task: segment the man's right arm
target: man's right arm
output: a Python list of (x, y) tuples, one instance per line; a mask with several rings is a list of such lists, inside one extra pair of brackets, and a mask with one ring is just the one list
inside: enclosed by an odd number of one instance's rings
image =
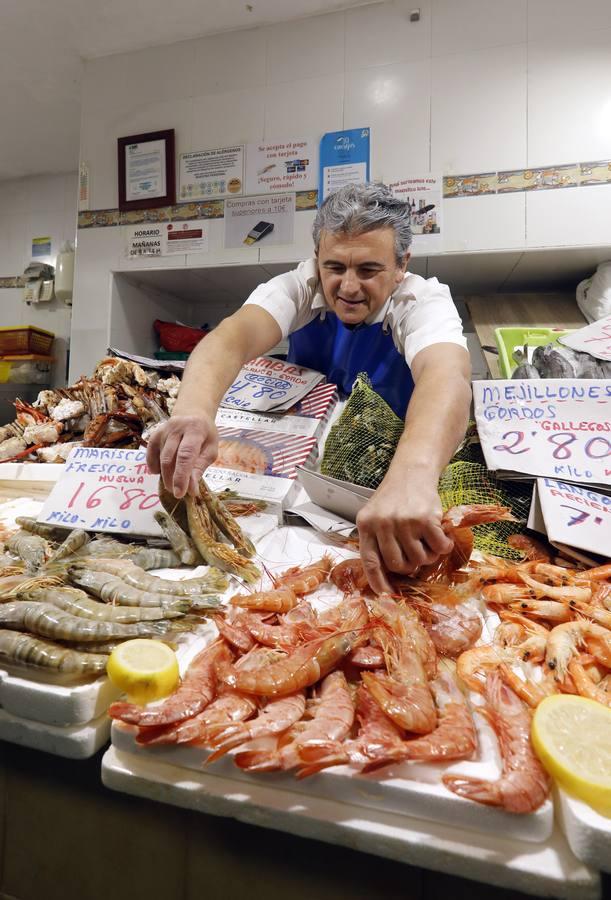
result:
[(246, 305), (226, 319), (197, 345), (190, 358), (184, 374), (177, 401), (170, 420), (155, 431), (148, 445), (147, 462), (152, 472), (161, 475), (166, 488), (178, 499), (189, 490), (194, 492), (203, 472), (217, 457), (218, 443), (215, 416), (222, 398), (246, 362), (270, 351), (281, 339), (283, 332), (273, 316), (260, 306)]

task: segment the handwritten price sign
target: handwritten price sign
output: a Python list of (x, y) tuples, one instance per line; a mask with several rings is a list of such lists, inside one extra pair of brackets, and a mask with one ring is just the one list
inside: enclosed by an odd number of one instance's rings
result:
[(575, 350), (589, 353), (600, 360), (611, 361), (611, 315), (559, 339), (561, 343)]
[(37, 521), (60, 526), (101, 532), (160, 536), (161, 531), (152, 514), (161, 506), (157, 490), (158, 476), (151, 474), (146, 465), (146, 451), (79, 447), (72, 450), (67, 459), (64, 471), (48, 497)]
[(611, 485), (611, 382), (600, 379), (550, 379), (539, 380), (477, 381), (473, 383), (476, 420), (487, 465), (492, 470), (552, 477), (590, 484)]
[(537, 494), (548, 537), (552, 541), (564, 544), (606, 556), (611, 556), (611, 496), (604, 495), (582, 486), (547, 478), (539, 478), (537, 482)]
[(269, 357), (259, 357), (246, 364), (221, 401), (221, 406), (228, 408), (235, 408), (263, 412), (270, 410), (278, 412), (288, 409), (304, 397), (318, 384), (323, 380), (324, 376), (316, 371)]

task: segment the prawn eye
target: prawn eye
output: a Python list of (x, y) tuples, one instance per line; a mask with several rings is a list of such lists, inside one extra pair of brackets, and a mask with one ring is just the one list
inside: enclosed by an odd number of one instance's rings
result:
[(548, 667), (553, 670), (554, 669), (556, 668), (556, 662), (553, 660), (552, 660), (548, 663)]
[(521, 606), (523, 609), (527, 609), (528, 608), (528, 604), (526, 602), (522, 602)]

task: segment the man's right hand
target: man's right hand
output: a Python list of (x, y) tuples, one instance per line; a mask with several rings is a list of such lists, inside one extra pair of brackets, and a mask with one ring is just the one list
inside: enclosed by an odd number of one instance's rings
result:
[(153, 474), (161, 474), (164, 485), (176, 498), (182, 498), (188, 492), (195, 495), (203, 472), (218, 456), (218, 435), (214, 419), (206, 414), (174, 416), (155, 430), (149, 442), (147, 452), (147, 464)]

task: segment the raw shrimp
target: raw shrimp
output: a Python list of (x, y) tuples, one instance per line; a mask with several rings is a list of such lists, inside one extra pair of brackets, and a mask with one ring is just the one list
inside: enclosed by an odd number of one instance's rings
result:
[(293, 694), (276, 699), (271, 699), (259, 711), (255, 718), (247, 721), (229, 725), (212, 738), (209, 743), (214, 748), (214, 752), (208, 757), (206, 764), (210, 763), (225, 755), (228, 751), (249, 741), (262, 737), (283, 733), (300, 720), (304, 713), (306, 703), (305, 692), (301, 690)]
[(387, 664), (388, 674), (366, 671), (362, 672), (362, 681), (386, 715), (397, 725), (405, 730), (420, 734), (427, 734), (435, 728), (437, 721), (436, 709), (423, 663), (406, 620), (402, 618), (398, 620), (390, 635), (381, 633), (378, 638), (384, 650)]
[[(507, 609), (503, 609), (500, 614), (503, 621), (496, 629), (493, 641), (505, 647), (513, 646), (520, 659), (524, 661), (540, 662), (544, 659), (547, 642), (550, 632), (546, 627), (529, 619), (525, 616)], [(520, 629), (521, 635), (520, 639), (515, 642), (502, 640), (503, 634), (502, 627), (512, 625)]]
[(541, 542), (526, 534), (513, 534), (508, 536), (507, 543), (510, 547), (523, 553), (526, 560), (538, 560), (546, 562), (551, 562), (552, 557), (548, 549)]
[[(124, 583), (119, 577), (102, 572), (96, 572), (86, 569), (83, 565), (70, 567), (68, 574), (71, 581), (76, 585), (88, 591), (106, 602), (115, 602), (121, 605), (130, 606), (149, 606), (160, 607), (165, 610), (182, 613), (186, 612), (190, 607), (190, 599), (186, 597), (176, 596), (165, 594), (156, 594), (135, 588)], [(206, 608), (217, 609), (219, 605), (218, 599), (206, 595), (205, 600)], [(204, 597), (201, 606), (198, 602), (198, 609), (204, 609)]]
[(107, 655), (94, 653), (82, 653), (30, 635), (8, 630), (0, 630), (0, 659), (8, 663), (19, 663), (39, 669), (72, 675), (76, 677), (88, 677), (101, 675), (106, 671)]
[(330, 572), (330, 580), (341, 590), (345, 592), (358, 592), (362, 593), (370, 590), (368, 581), (364, 571), (363, 563), (360, 557), (355, 557), (344, 560), (335, 565)]
[(506, 648), (488, 644), (482, 644), (464, 652), (457, 658), (457, 674), (467, 687), (479, 693), (483, 693), (485, 685), (479, 676), (484, 674), (484, 680), (488, 671), (497, 667), (504, 662), (510, 665), (516, 661), (517, 654), (515, 647)]
[(254, 700), (231, 690), (225, 690), (201, 712), (190, 718), (168, 726), (156, 728), (151, 727), (140, 730), (136, 738), (137, 743), (143, 745), (174, 744), (197, 744), (206, 745), (215, 733), (233, 724), (247, 720), (256, 712), (257, 705)]
[(301, 747), (299, 754), (302, 764), (298, 777), (303, 778), (332, 766), (348, 764), (360, 770), (378, 760), (380, 765), (384, 765), (392, 752), (400, 750), (403, 742), (403, 731), (385, 715), (364, 684), (360, 684), (356, 693), (356, 713), (359, 724), (358, 736), (353, 740), (336, 740), (322, 741)]
[(12, 553), (20, 557), (25, 563), (28, 570), (32, 572), (41, 568), (46, 559), (47, 543), (45, 539), (37, 535), (32, 534), (26, 531), (19, 531), (9, 537), (6, 547)]
[(422, 604), (418, 608), (424, 621), (425, 627), (429, 634), (438, 653), (453, 659), (474, 645), (481, 635), (483, 623), (480, 614), (474, 609), (463, 604), (450, 608), (441, 604), (433, 603), (429, 605)]
[(280, 696), (290, 694), (316, 683), (333, 669), (357, 644), (360, 637), (359, 631), (348, 631), (309, 642), (285, 657), (252, 670), (235, 669), (225, 674), (224, 679), (230, 686), (243, 693), (268, 696)]
[(323, 583), (327, 581), (332, 568), (332, 558), (326, 553), (320, 560), (306, 567), (296, 566), (289, 569), (273, 579), (276, 586), (289, 589), (300, 596), (312, 593)]
[(308, 702), (306, 714), (313, 717), (308, 720), (303, 719), (290, 730), (277, 748), (272, 750), (246, 750), (237, 754), (234, 761), (239, 767), (252, 771), (260, 771), (289, 770), (302, 765), (301, 753), (329, 743), (342, 741), (349, 733), (354, 722), (355, 710), (352, 695), (343, 673), (336, 671), (327, 676), (321, 684), (320, 698)]
[(0, 628), (25, 630), (41, 636), (64, 641), (100, 641), (119, 638), (150, 637), (159, 637), (165, 634), (167, 629), (164, 623), (141, 622), (133, 624), (105, 621), (98, 621), (72, 615), (50, 604), (19, 600), (0, 605)]
[(148, 573), (130, 560), (126, 560), (85, 557), (79, 560), (87, 569), (115, 575), (127, 584), (142, 590), (157, 593), (189, 597), (212, 593), (221, 593), (225, 591), (228, 585), (228, 579), (225, 574), (214, 568), (210, 568), (206, 574), (200, 577), (177, 580), (165, 579)]
[(385, 658), (383, 648), (370, 643), (352, 651), (347, 658), (347, 663), (360, 669), (376, 669), (385, 667)]
[(576, 610), (582, 615), (593, 620), (608, 629), (611, 629), (611, 612), (610, 610), (578, 601), (574, 601), (570, 603), (571, 609)]
[(212, 520), (217, 527), (235, 547), (242, 556), (251, 557), (255, 555), (255, 548), (252, 542), (244, 533), (228, 509), (217, 496), (214, 492), (210, 491), (203, 478), (199, 482), (199, 497), (206, 506)]
[(525, 678), (521, 678), (517, 671), (505, 663), (501, 663), (497, 669), (503, 680), (514, 692), (517, 696), (531, 707), (535, 709), (545, 697), (557, 692), (558, 686), (551, 675), (546, 675), (543, 679), (536, 683)]
[(217, 641), (200, 652), (192, 661), (178, 689), (159, 705), (147, 709), (122, 701), (111, 704), (109, 711), (111, 718), (117, 718), (124, 722), (144, 727), (156, 727), (173, 724), (197, 715), (214, 699), (217, 689), (217, 667), (231, 661), (231, 654), (225, 642)]
[(78, 589), (64, 586), (54, 587), (36, 587), (29, 590), (18, 591), (18, 599), (51, 604), (73, 615), (103, 621), (113, 621), (128, 624), (144, 621), (153, 621), (178, 617), (183, 613), (170, 610), (164, 610), (160, 607), (132, 607), (114, 606), (95, 600), (84, 592)]
[(164, 510), (157, 510), (154, 514), (154, 519), (158, 523), (174, 551), (179, 557), (181, 561), (184, 565), (196, 565), (201, 561), (201, 557), (189, 535), (183, 530), (169, 513)]
[(611, 694), (603, 687), (593, 682), (587, 673), (585, 668), (577, 659), (572, 659), (568, 665), (568, 670), (577, 690), (578, 694), (586, 697), (600, 703), (605, 706), (611, 707)]
[(241, 621), (254, 639), (260, 644), (285, 650), (295, 649), (299, 644), (320, 637), (320, 630), (307, 621), (295, 622), (280, 621), (279, 624), (270, 624), (263, 621), (264, 615), (253, 613), (246, 613)]
[(490, 584), (482, 588), (482, 594), (485, 601), (490, 604), (503, 606), (523, 600), (533, 599), (537, 598), (535, 592), (522, 585), (510, 583)]
[(213, 615), (212, 618), (217, 627), (220, 634), (228, 644), (238, 650), (240, 653), (245, 654), (252, 650), (255, 645), (255, 641), (241, 616), (231, 620), (221, 615)]
[(188, 518), (190, 535), (203, 558), (209, 565), (217, 566), (221, 570), (235, 574), (248, 583), (252, 583), (258, 579), (261, 573), (255, 565), (247, 560), (235, 549), (214, 539), (214, 527), (208, 509), (200, 499), (187, 496), (185, 500)]
[(567, 604), (556, 600), (543, 600), (524, 599), (509, 604), (509, 609), (523, 614), (545, 619), (552, 622), (560, 623), (569, 621), (571, 618), (571, 612)]
[(496, 732), (502, 757), (502, 775), (496, 782), (467, 776), (446, 774), (441, 778), (445, 786), (458, 795), (484, 804), (501, 807), (509, 812), (520, 813), (529, 813), (539, 808), (549, 794), (550, 780), (534, 752), (530, 740), (531, 721), (529, 711), (511, 689), (503, 683), (500, 673), (494, 672), (488, 677), (486, 685), (486, 708), (477, 710), (484, 714)]
[(89, 535), (81, 529), (75, 529), (69, 533), (67, 537), (48, 559), (47, 564), (47, 568), (66, 557), (71, 556), (87, 544), (90, 540)]
[[(413, 607), (402, 602), (398, 602), (388, 595), (380, 594), (370, 604), (372, 616), (388, 626), (397, 639), (402, 640), (409, 633), (409, 645), (419, 657), (424, 667), (427, 678), (434, 678), (437, 673), (437, 652), (432, 639), (422, 624), (418, 615)], [(385, 638), (388, 641), (388, 629), (383, 629), (376, 628), (373, 633), (377, 643), (384, 647)]]
[(287, 612), (292, 609), (297, 605), (297, 597), (293, 590), (287, 587), (269, 591), (240, 594), (238, 594), (230, 598), (231, 605), (249, 609), (281, 613)]
[(24, 530), (49, 540), (55, 540), (63, 541), (66, 536), (66, 529), (60, 528), (56, 526), (44, 523), (38, 523), (34, 518), (17, 516), (15, 520), (16, 524)]
[(546, 652), (546, 662), (549, 669), (553, 670), (555, 679), (560, 682), (564, 681), (567, 671), (568, 663), (574, 655), (579, 647), (584, 645), (588, 636), (598, 639), (609, 653), (611, 649), (611, 632), (607, 629), (586, 619), (580, 619), (558, 625), (551, 630), (547, 643)]
[(589, 586), (580, 586), (573, 584), (563, 586), (549, 585), (543, 583), (525, 574), (522, 575), (523, 580), (535, 593), (536, 597), (547, 597), (562, 602), (567, 603), (573, 600), (577, 600), (587, 602), (591, 599), (592, 591)]

